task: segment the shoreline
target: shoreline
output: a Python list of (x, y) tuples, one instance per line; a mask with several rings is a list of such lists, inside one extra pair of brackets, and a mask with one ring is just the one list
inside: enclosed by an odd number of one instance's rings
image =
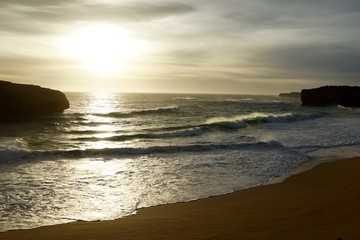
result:
[(343, 158), (325, 159), (309, 159), (308, 161), (304, 162), (298, 166), (295, 170), (286, 174), (282, 176), (276, 177), (269, 181), (269, 182), (259, 186), (259, 187), (269, 185), (276, 184), (280, 184), (284, 182), (288, 179), (292, 177), (308, 171), (310, 171), (320, 165), (323, 164), (339, 161), (347, 160), (349, 159), (356, 158), (358, 157), (351, 157), (347, 158)]
[(302, 163), (296, 168), (292, 171), (284, 175), (278, 176), (271, 179), (267, 182), (241, 189), (223, 193), (217, 195), (213, 195), (201, 198), (195, 198), (190, 200), (184, 201), (174, 202), (157, 205), (149, 206), (136, 209), (133, 213), (116, 218), (112, 219), (98, 220), (77, 220), (60, 223), (51, 224), (45, 225), (26, 228), (10, 229), (2, 231), (0, 229), (0, 234), (5, 232), (14, 231), (24, 231), (29, 230), (46, 227), (68, 224), (83, 222), (97, 222), (114, 221), (118, 220), (134, 215), (138, 214), (140, 210), (153, 207), (157, 207), (172, 204), (185, 203), (189, 203), (194, 201), (205, 200), (209, 198), (218, 197), (239, 192), (250, 189), (264, 186), (269, 185), (282, 183), (291, 177), (310, 170), (319, 165), (323, 163), (335, 161), (339, 161), (357, 157), (355, 156), (345, 158), (321, 159), (313, 159), (311, 158), (306, 161)]
[(99, 239), (242, 239), (355, 239), (360, 237), (360, 208), (358, 204), (360, 197), (359, 185), (360, 181), (360, 157), (341, 160), (320, 161), (309, 170), (305, 170), (297, 173), (301, 167), (282, 182), (268, 184), (231, 193), (188, 202), (170, 204), (140, 209), (137, 214), (115, 220), (94, 222), (79, 222), (49, 226), (25, 230), (13, 230), (0, 233), (0, 238), (9, 239)]

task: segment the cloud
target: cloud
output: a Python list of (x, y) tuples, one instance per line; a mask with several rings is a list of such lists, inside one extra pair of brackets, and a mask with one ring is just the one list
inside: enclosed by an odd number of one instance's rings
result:
[[(8, 5), (8, 12), (13, 11), (15, 15), (23, 16), (29, 18), (39, 20), (62, 21), (74, 20), (78, 21), (87, 20), (110, 20), (114, 19), (127, 20), (145, 20), (164, 17), (174, 15), (183, 14), (194, 10), (194, 8), (190, 5), (175, 2), (161, 3), (144, 3), (112, 4), (102, 4), (98, 3), (90, 4), (80, 4), (75, 1), (64, 0), (52, 1), (41, 1), (31, 2), (17, 0), (14, 5), (12, 0)], [(16, 3), (23, 3), (18, 6)], [(12, 7), (17, 6), (17, 8)]]
[(302, 44), (304, 45), (288, 44), (290, 45), (278, 46), (254, 51), (251, 67), (256, 67), (264, 72), (270, 72), (272, 77), (268, 76), (267, 79), (275, 78), (302, 79), (306, 80), (313, 79), (318, 80), (321, 82), (347, 84), (355, 85), (360, 77), (360, 49), (353, 46), (347, 46), (336, 44)]
[(304, 0), (300, 1), (292, 0), (268, 0), (270, 1), (266, 1), (271, 5), (284, 6), (289, 7), (293, 6), (299, 9), (306, 10), (311, 12), (315, 11), (330, 12), (340, 12), (347, 11), (345, 12), (352, 11), (350, 12), (357, 11), (355, 12), (360, 11), (360, 2), (357, 0), (344, 0), (340, 1), (336, 0)]
[[(137, 76), (154, 84), (154, 88), (165, 85), (169, 78), (168, 89), (193, 90), (230, 92), (234, 89), (243, 89), (254, 92), (256, 88), (266, 93), (274, 85), (283, 84), (287, 86), (306, 86), (319, 84), (356, 84), (360, 76), (360, 37), (358, 23), (360, 19), (360, 0), (253, 0), (198, 0), (177, 2), (168, 0), (155, 1), (149, 0), (134, 1), (130, 0), (115, 1), (65, 0), (2, 0), (0, 4), (0, 31), (2, 35), (0, 51), (8, 53), (8, 49), (4, 50), (7, 44), (13, 49), (24, 49), (22, 45), (30, 46), (37, 43), (39, 52), (50, 52), (51, 39), (39, 34), (64, 34), (75, 26), (89, 24), (96, 22), (117, 24), (122, 28), (129, 29), (133, 35), (151, 43), (155, 50), (133, 69), (138, 69), (144, 66), (144, 70), (129, 74), (133, 78), (129, 83)], [(46, 61), (33, 50), (23, 59), (11, 59), (0, 71), (5, 72), (17, 68), (37, 69), (37, 64), (41, 65), (67, 68), (66, 62)], [(8, 36), (19, 41), (9, 45)], [(151, 84), (136, 84), (151, 88)], [(33, 43), (28, 43), (28, 39), (32, 39)], [(53, 50), (54, 58), (58, 57)], [(1, 62), (7, 62), (4, 57)]]
[(356, 19), (359, 20), (360, 2), (356, 0), (346, 0), (342, 1), (332, 0), (318, 0), (314, 1), (306, 0), (302, 1), (288, 0), (265, 0), (261, 1), (253, 1), (249, 2), (241, 1), (237, 3), (231, 1), (234, 6), (227, 8), (220, 14), (226, 19), (233, 22), (232, 26), (236, 26), (241, 31), (256, 31), (265, 29), (269, 30), (273, 29), (310, 30), (315, 30), (320, 28), (333, 29), (338, 27), (349, 28), (357, 28), (357, 23)]
[(147, 21), (171, 16), (184, 14), (195, 10), (191, 5), (176, 2), (160, 3), (143, 3), (113, 4), (102, 4), (98, 3), (92, 4), (80, 4), (76, 1), (61, 0), (53, 1), (25, 1), (17, 0), (15, 1), (2, 2), (4, 6), (0, 15), (0, 31), (23, 33), (41, 33), (52, 32), (51, 24), (58, 26), (77, 22), (94, 21), (102, 21), (123, 22), (128, 21), (136, 22)]
[(22, 55), (0, 55), (0, 79), (5, 80), (19, 82), (19, 83), (38, 84), (48, 86), (54, 85), (67, 80), (63, 76), (59, 77), (67, 68), (67, 72), (72, 67), (70, 62), (65, 59), (54, 58), (48, 57), (30, 56)]
[(5, 6), (9, 7), (14, 6), (31, 6), (35, 7), (44, 6), (52, 6), (65, 4), (67, 3), (78, 2), (80, 1), (72, 0), (31, 0), (32, 1), (24, 0), (3, 0), (0, 2), (0, 6)]

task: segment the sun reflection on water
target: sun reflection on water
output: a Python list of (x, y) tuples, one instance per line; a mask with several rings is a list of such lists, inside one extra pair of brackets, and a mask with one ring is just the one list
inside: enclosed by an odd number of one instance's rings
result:
[[(130, 190), (129, 178), (132, 172), (132, 165), (131, 161), (125, 159), (104, 161), (103, 159), (82, 159), (84, 160), (74, 162), (67, 164), (67, 168), (71, 170), (74, 174), (72, 176), (72, 182), (77, 182), (78, 186), (73, 194), (78, 197), (73, 198), (76, 202), (68, 204), (69, 212), (75, 213), (79, 219), (93, 220), (106, 219), (110, 219), (115, 217), (120, 213), (132, 214), (134, 210), (134, 199), (131, 197), (126, 197), (135, 194)], [(117, 208), (117, 212), (113, 210)]]
[(115, 93), (105, 92), (93, 92), (95, 93), (91, 93), (91, 97), (90, 101), (86, 107), (89, 112), (93, 113), (104, 114), (114, 112), (121, 110), (121, 106), (118, 101), (117, 95)]
[(83, 130), (92, 133), (88, 136), (91, 141), (86, 141), (82, 143), (82, 148), (101, 149), (106, 148), (121, 147), (124, 145), (120, 142), (111, 141), (110, 138), (116, 136), (123, 126), (119, 120), (115, 118), (110, 114), (122, 112), (123, 108), (122, 104), (121, 99), (118, 94), (114, 93), (106, 92), (93, 92), (95, 93), (90, 93), (88, 102), (86, 106), (84, 106), (86, 112), (90, 112), (85, 116), (86, 126)]

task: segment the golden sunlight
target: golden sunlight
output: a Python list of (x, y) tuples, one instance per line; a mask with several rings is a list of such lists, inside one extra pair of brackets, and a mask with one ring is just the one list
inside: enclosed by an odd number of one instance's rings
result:
[(114, 25), (106, 24), (98, 24), (80, 28), (75, 30), (68, 36), (64, 37), (63, 46), (67, 55), (72, 58), (80, 62), (83, 68), (87, 71), (106, 75), (124, 71), (129, 66), (138, 60), (149, 50), (149, 46), (144, 41), (131, 37), (129, 33), (122, 29), (121, 29)]

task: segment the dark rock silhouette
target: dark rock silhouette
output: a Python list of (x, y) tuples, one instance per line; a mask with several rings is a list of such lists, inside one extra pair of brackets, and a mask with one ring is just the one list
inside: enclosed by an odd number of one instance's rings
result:
[(280, 97), (297, 98), (300, 98), (301, 94), (300, 92), (292, 92), (288, 93), (280, 93), (279, 96)]
[(0, 81), (0, 119), (16, 118), (38, 116), (46, 116), (51, 115), (55, 113), (62, 113), (65, 109), (69, 108), (69, 103), (66, 97), (62, 92), (55, 90), (40, 87), (40, 86), (21, 84), (17, 84), (5, 81)]
[(316, 106), (336, 105), (340, 105), (346, 107), (360, 107), (360, 87), (342, 86), (323, 86), (323, 87), (312, 89), (305, 89), (301, 91), (301, 100), (303, 105)]

